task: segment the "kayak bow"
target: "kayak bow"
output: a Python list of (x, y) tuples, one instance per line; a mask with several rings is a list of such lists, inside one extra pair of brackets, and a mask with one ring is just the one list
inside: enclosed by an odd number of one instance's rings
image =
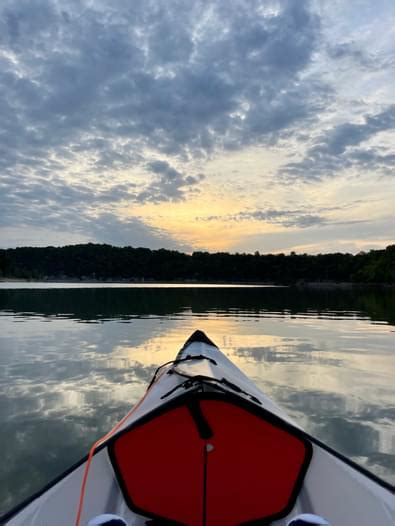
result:
[(94, 516), (105, 513), (120, 514), (131, 526), (146, 525), (228, 526), (261, 524), (286, 525), (291, 518), (300, 513), (316, 513), (326, 518), (334, 526), (356, 525), (387, 526), (395, 524), (395, 500), (393, 487), (330, 448), (295, 425), (283, 411), (267, 397), (228, 359), (204, 333), (196, 331), (187, 341), (175, 359), (157, 370), (142, 400), (109, 434), (96, 443), (90, 454), (35, 495), (0, 518), (0, 524), (12, 526), (69, 526), (75, 522), (80, 501), (78, 524), (85, 525)]

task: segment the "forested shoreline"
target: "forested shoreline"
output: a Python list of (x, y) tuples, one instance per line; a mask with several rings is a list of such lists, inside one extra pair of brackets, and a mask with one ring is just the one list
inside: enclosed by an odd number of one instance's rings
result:
[(147, 248), (117, 247), (109, 245), (91, 243), (59, 247), (23, 247), (12, 249), (0, 249), (0, 278), (7, 279), (49, 280), (146, 281), (234, 282), (247, 283), (300, 284), (305, 282), (320, 283), (360, 283), (395, 284), (395, 245), (391, 245), (384, 249), (355, 254), (335, 253), (312, 255), (291, 253), (287, 255), (283, 254), (241, 254), (197, 252), (190, 254), (165, 249), (153, 250)]

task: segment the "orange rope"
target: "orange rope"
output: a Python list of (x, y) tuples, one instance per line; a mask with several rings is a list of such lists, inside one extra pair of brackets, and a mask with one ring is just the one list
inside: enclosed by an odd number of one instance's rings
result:
[(83, 509), (84, 502), (89, 471), (91, 464), (92, 459), (94, 454), (97, 447), (112, 436), (133, 413), (138, 409), (145, 399), (149, 391), (149, 388), (140, 400), (110, 431), (102, 437), (95, 442), (90, 449), (88, 457), (85, 466), (85, 468), (81, 485), (79, 500), (77, 513), (75, 522), (75, 526), (80, 526), (81, 517)]

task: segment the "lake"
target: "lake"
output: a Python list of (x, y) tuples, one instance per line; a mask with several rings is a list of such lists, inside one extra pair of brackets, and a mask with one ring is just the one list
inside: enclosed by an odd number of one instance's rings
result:
[(201, 329), (251, 378), (309, 432), (391, 483), (395, 483), (395, 289), (380, 289), (321, 290), (267, 287), (149, 285), (0, 283), (0, 449), (2, 453), (0, 468), (0, 513), (4, 511), (32, 493), (85, 454), (96, 439), (110, 429), (142, 395), (156, 367), (173, 358), (184, 342), (195, 329)]

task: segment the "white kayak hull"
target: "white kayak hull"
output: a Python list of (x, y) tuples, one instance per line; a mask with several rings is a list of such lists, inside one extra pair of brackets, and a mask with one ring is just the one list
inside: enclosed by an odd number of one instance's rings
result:
[[(286, 510), (286, 515), (267, 520), (260, 523), (285, 526), (290, 518), (300, 513), (314, 513), (324, 517), (334, 526), (389, 526), (395, 524), (395, 497), (391, 486), (343, 457), (315, 439), (304, 434), (276, 404), (261, 392), (204, 334), (197, 331), (178, 354), (175, 362), (161, 368), (151, 384), (143, 401), (117, 431), (115, 437), (121, 436), (128, 429), (150, 418), (151, 414), (166, 406), (177, 405), (183, 396), (194, 397), (198, 385), (204, 385), (199, 391), (214, 393), (211, 397), (229, 397), (254, 412), (262, 411), (266, 413), (302, 440), (308, 441), (311, 452), (306, 455), (306, 464), (299, 477), (300, 483)], [(81, 485), (86, 465), (86, 458), (46, 487), (38, 494), (8, 513), (0, 520), (0, 524), (11, 526), (70, 526), (74, 524), (81, 492)], [(89, 470), (80, 524), (85, 526), (91, 518), (103, 513), (112, 513), (122, 516), (130, 526), (148, 525), (151, 516), (133, 511), (120, 481), (120, 475), (115, 473), (111, 451), (116, 438), (112, 437), (96, 450)], [(262, 488), (266, 474), (262, 473)], [(171, 493), (171, 487), (165, 490)]]

